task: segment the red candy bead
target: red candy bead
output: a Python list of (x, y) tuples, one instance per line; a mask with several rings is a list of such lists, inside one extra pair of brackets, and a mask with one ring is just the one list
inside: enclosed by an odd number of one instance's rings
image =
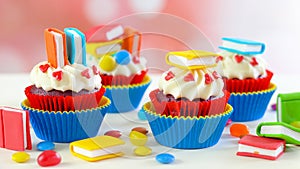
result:
[(236, 124), (232, 124), (230, 128), (230, 132), (231, 136), (238, 137), (240, 138), (244, 136), (249, 134), (249, 130), (247, 126), (243, 124), (237, 123)]
[(148, 132), (148, 130), (146, 128), (142, 127), (135, 127), (134, 129), (133, 127), (131, 131), (136, 131), (146, 135)]
[(43, 167), (52, 166), (58, 165), (61, 161), (61, 156), (55, 151), (51, 150), (48, 150), (44, 151), (38, 156), (37, 161), (39, 165)]

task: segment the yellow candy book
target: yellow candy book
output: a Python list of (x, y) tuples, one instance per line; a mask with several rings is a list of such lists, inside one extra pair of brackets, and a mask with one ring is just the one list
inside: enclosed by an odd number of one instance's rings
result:
[(198, 50), (190, 50), (188, 51), (183, 51), (169, 52), (166, 56), (166, 60), (167, 64), (180, 68), (187, 69), (201, 69), (210, 67), (214, 67), (216, 65), (215, 60), (216, 59), (211, 59), (218, 56), (218, 54), (210, 52)]
[(88, 161), (92, 162), (116, 157), (121, 156), (123, 155), (122, 150), (125, 143), (123, 140), (113, 137), (104, 135), (102, 136), (98, 136), (91, 138), (81, 140), (72, 142), (70, 145), (70, 152), (75, 156), (85, 160)]

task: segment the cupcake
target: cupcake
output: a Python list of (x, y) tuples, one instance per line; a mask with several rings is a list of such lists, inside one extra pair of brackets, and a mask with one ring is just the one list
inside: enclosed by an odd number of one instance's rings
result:
[(167, 63), (173, 67), (163, 73), (159, 80), (158, 89), (151, 91), (149, 95), (151, 102), (146, 103), (142, 108), (145, 113), (152, 131), (157, 142), (168, 147), (183, 149), (193, 149), (210, 147), (216, 144), (219, 140), (228, 119), (232, 112), (232, 107), (227, 102), (230, 95), (224, 88), (224, 84), (222, 79), (218, 72), (214, 70), (215, 64), (214, 60), (218, 55), (214, 53), (194, 50), (189, 51), (173, 52), (168, 53), (166, 57)]
[(48, 141), (59, 142), (70, 142), (76, 140), (92, 137), (96, 135), (110, 104), (110, 100), (103, 96), (105, 89), (101, 84), (101, 78), (96, 66), (90, 67), (86, 66), (85, 49), (85, 36), (78, 30), (74, 28), (66, 28), (63, 32), (56, 29), (50, 28), (45, 30), (45, 36), (48, 61), (41, 62), (34, 66), (30, 74), (32, 85), (25, 88), (25, 94), (28, 98), (22, 102), (21, 106), (30, 112), (30, 122), (38, 138)]
[(229, 100), (229, 104), (233, 106), (234, 110), (233, 114), (231, 118), (234, 121), (250, 121), (260, 119), (264, 114), (268, 104), (272, 96), (276, 89), (275, 84), (272, 84), (271, 81), (273, 74), (267, 67), (266, 63), (260, 54), (264, 53), (265, 45), (262, 43), (248, 40), (231, 38), (223, 38), (223, 46), (220, 47), (222, 50), (216, 60), (221, 68), (220, 74), (223, 78), (225, 82), (226, 89), (232, 94)]
[[(88, 64), (95, 64), (99, 66), (100, 74), (103, 86), (106, 90), (105, 94), (112, 102), (109, 111), (111, 113), (115, 113), (126, 112), (134, 110), (138, 107), (143, 96), (151, 81), (149, 76), (147, 76), (146, 58), (139, 56), (140, 45), (141, 41), (141, 34), (130, 28), (124, 28), (119, 25), (111, 25), (107, 26), (102, 26), (91, 29), (93, 31), (89, 31), (85, 34), (89, 35), (87, 47), (87, 51), (89, 54)], [(121, 29), (124, 31), (114, 38), (105, 38), (106, 35)]]

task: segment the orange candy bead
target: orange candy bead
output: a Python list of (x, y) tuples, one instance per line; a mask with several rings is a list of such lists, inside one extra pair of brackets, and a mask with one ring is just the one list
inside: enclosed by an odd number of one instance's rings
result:
[(249, 130), (247, 126), (243, 124), (237, 123), (236, 124), (232, 124), (230, 128), (230, 132), (231, 136), (238, 137), (240, 138), (244, 136), (249, 134)]

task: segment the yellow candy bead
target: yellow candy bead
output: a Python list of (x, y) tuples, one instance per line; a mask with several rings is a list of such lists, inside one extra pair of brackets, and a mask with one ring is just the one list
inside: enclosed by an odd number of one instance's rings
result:
[(148, 147), (144, 146), (141, 146), (137, 147), (134, 151), (135, 155), (142, 156), (146, 156), (151, 154), (152, 153), (152, 149)]
[(131, 131), (129, 135), (130, 141), (133, 145), (138, 146), (144, 146), (147, 142), (148, 141), (148, 137), (144, 134), (137, 131)]
[(29, 160), (30, 159), (30, 155), (28, 153), (24, 152), (17, 152), (12, 155), (12, 160), (18, 163), (23, 163)]
[(116, 66), (116, 62), (114, 58), (110, 55), (103, 55), (100, 60), (99, 62), (99, 66), (102, 70), (110, 72), (108, 71), (110, 71), (114, 70)]

